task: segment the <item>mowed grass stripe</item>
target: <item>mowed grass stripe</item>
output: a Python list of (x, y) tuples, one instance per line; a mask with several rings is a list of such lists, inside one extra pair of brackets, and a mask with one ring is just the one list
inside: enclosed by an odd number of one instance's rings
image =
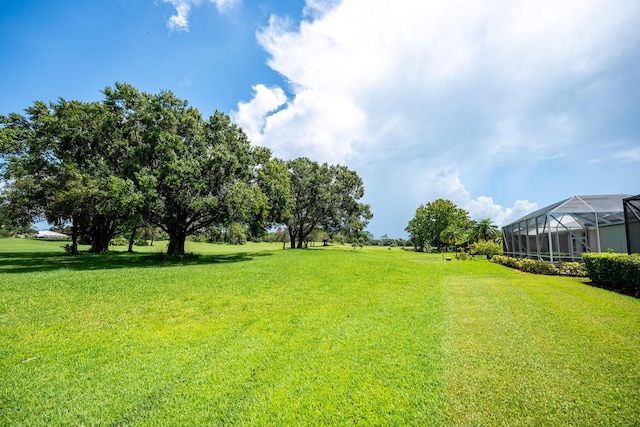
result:
[(446, 423), (442, 346), (444, 330), (442, 286), (426, 269), (405, 255), (365, 251), (278, 251), (233, 262), (180, 266), (112, 268), (106, 270), (74, 269), (6, 274), (0, 279), (1, 423), (41, 425), (52, 424), (175, 425), (228, 424), (280, 425), (285, 424), (420, 424), (441, 425)]
[(480, 263), (466, 264), (464, 274), (450, 275), (447, 280), (448, 304), (451, 315), (448, 350), (449, 360), (448, 388), (449, 410), (456, 425), (604, 425), (619, 426), (640, 425), (640, 363), (640, 305), (638, 300), (585, 285), (583, 279), (562, 278), (521, 273), (500, 266)]
[(275, 250), (275, 245), (245, 245), (240, 254), (231, 247), (192, 244), (203, 256), (168, 262), (146, 254), (69, 257), (43, 248), (27, 253), (30, 245), (47, 245), (47, 241), (22, 243), (21, 249), (1, 247), (8, 239), (0, 240), (0, 424), (12, 425), (428, 425), (639, 425), (640, 304), (637, 300), (584, 285), (583, 280), (522, 274), (482, 260), (444, 262), (441, 256), (395, 250), (335, 248), (303, 251)]

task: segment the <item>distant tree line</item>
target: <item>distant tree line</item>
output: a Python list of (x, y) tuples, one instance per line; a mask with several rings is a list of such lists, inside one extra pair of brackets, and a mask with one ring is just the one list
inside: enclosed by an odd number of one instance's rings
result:
[(210, 230), (224, 230), (232, 233), (240, 227), (245, 239), (260, 238), (268, 230), (280, 225), (286, 227), (290, 246), (300, 248), (313, 230), (350, 235), (360, 235), (372, 216), (369, 206), (358, 201), (364, 196), (364, 185), (357, 173), (339, 165), (320, 164), (307, 158), (285, 161), (273, 157), (269, 149), (252, 145), (243, 130), (231, 122), (229, 116), (217, 111), (206, 121), (197, 110), (168, 90), (153, 94), (138, 91), (132, 85), (117, 83), (103, 91), (104, 100), (97, 102), (68, 101), (63, 98), (49, 104), (37, 101), (25, 110), (25, 115), (14, 113), (0, 118), (0, 227), (19, 227), (44, 219), (55, 226), (69, 228), (72, 238), (71, 252), (77, 253), (78, 240), (83, 237), (90, 243), (92, 252), (105, 252), (116, 235), (135, 237), (136, 230), (158, 228), (168, 236), (168, 255), (184, 254), (186, 238)]
[[(405, 229), (409, 234), (409, 238), (416, 251), (424, 251), (433, 247), (440, 251), (446, 248), (454, 248), (462, 245), (483, 242), (491, 242), (496, 243), (502, 238), (498, 228), (488, 217), (477, 221), (470, 219), (468, 212), (449, 200), (439, 199), (418, 207), (413, 218), (409, 222)], [(486, 245), (481, 245), (485, 251), (492, 253), (499, 251), (500, 245)]]

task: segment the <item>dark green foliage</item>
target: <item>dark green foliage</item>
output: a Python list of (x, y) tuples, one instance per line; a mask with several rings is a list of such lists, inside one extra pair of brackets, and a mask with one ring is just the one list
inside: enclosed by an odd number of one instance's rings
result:
[(307, 158), (299, 158), (287, 162), (289, 173), (291, 199), (290, 204), (290, 213), (286, 222), (290, 239), (291, 248), (302, 248), (309, 235), (318, 227), (328, 232), (339, 232), (353, 239), (364, 237), (363, 230), (372, 216), (369, 205), (358, 203), (364, 195), (364, 187), (362, 179), (354, 172), (343, 166), (337, 165), (320, 164)]
[(456, 225), (449, 225), (441, 232), (440, 237), (441, 243), (447, 246), (454, 249), (462, 243), (465, 237), (463, 229)]
[(292, 215), (293, 201), (291, 197), (291, 184), (290, 177), (286, 162), (276, 158), (267, 162), (258, 172), (258, 182), (261, 188), (268, 199), (267, 205), (268, 211), (268, 220), (265, 225), (269, 227), (286, 223), (290, 220)]
[[(461, 236), (461, 230), (465, 230), (470, 222), (467, 211), (458, 207), (450, 200), (439, 199), (421, 206), (417, 209), (415, 214), (405, 229), (410, 234), (410, 238), (416, 250), (423, 251), (429, 245), (437, 247), (439, 251), (452, 235), (457, 236)], [(449, 228), (452, 232), (444, 232)]]
[(479, 221), (473, 223), (470, 229), (469, 237), (474, 241), (492, 241), (501, 235), (498, 226), (493, 223), (490, 218), (484, 218)]
[(3, 190), (3, 215), (18, 223), (30, 222), (43, 218), (52, 224), (60, 226), (68, 225), (72, 237), (71, 252), (75, 254), (80, 236), (86, 236), (91, 242), (91, 252), (102, 252), (107, 250), (109, 242), (117, 230), (117, 225), (130, 215), (140, 204), (141, 197), (129, 175), (121, 175), (120, 165), (124, 160), (118, 122), (103, 103), (86, 103), (61, 99), (54, 103), (36, 102), (26, 110), (27, 116), (13, 114), (8, 117), (0, 117), (0, 138), (4, 141), (0, 154), (6, 162), (3, 171), (7, 186)]
[[(43, 219), (57, 226), (68, 227), (72, 236), (71, 252), (76, 254), (78, 241), (83, 237), (90, 241), (92, 252), (105, 252), (115, 235), (129, 235), (130, 251), (138, 229), (160, 229), (169, 236), (168, 254), (184, 254), (185, 238), (211, 228), (242, 224), (243, 233), (234, 233), (238, 243), (261, 238), (267, 228), (290, 222), (293, 203), (289, 170), (283, 161), (271, 158), (271, 152), (265, 148), (252, 146), (243, 130), (231, 122), (229, 116), (217, 111), (206, 121), (198, 111), (169, 91), (152, 94), (141, 92), (127, 84), (118, 83), (104, 90), (105, 101), (88, 103), (61, 99), (55, 103), (36, 102), (21, 115), (0, 116), (0, 171), (3, 184), (0, 188), (0, 226), (22, 226)], [(356, 174), (342, 166), (324, 167), (330, 174), (314, 174), (303, 185), (311, 184), (314, 188), (304, 188), (315, 201), (319, 215), (298, 234), (301, 242), (317, 225), (334, 229), (359, 230), (366, 225), (368, 206), (356, 204), (363, 191), (362, 182)]]
[(231, 121), (229, 116), (217, 111), (206, 121), (198, 111), (169, 91), (152, 94), (141, 92), (127, 84), (117, 83), (104, 89), (105, 101), (88, 103), (61, 100), (50, 104), (38, 102), (26, 110), (27, 116), (15, 114), (0, 117), (0, 171), (5, 184), (0, 190), (0, 226), (21, 226), (43, 218), (55, 225), (69, 227), (72, 238), (71, 252), (76, 253), (78, 240), (84, 235), (92, 243), (91, 252), (105, 252), (116, 234), (129, 235), (129, 249), (134, 244), (137, 229), (162, 229), (169, 237), (168, 254), (184, 254), (185, 238), (215, 228), (227, 228), (230, 242), (239, 243), (262, 238), (266, 229), (282, 224), (288, 224), (291, 241), (300, 247), (315, 229), (319, 228), (359, 238), (371, 215), (368, 205), (358, 203), (364, 193), (363, 182), (357, 174), (343, 166), (320, 164), (305, 158), (287, 162), (272, 158), (269, 149), (252, 146), (243, 130)]
[(623, 290), (640, 291), (640, 255), (636, 254), (596, 253), (586, 253), (582, 255), (588, 277), (594, 282), (603, 285)]
[(141, 215), (145, 222), (158, 226), (169, 235), (168, 254), (183, 254), (186, 237), (210, 226), (221, 225), (237, 221), (251, 221), (261, 227), (269, 217), (267, 199), (257, 182), (257, 172), (270, 158), (270, 152), (263, 148), (252, 147), (243, 130), (231, 122), (227, 115), (216, 111), (206, 122), (197, 110), (167, 90), (156, 95), (140, 92), (128, 85), (117, 84), (115, 88), (106, 88), (107, 105), (119, 116), (128, 118), (121, 128), (123, 143), (127, 148), (128, 160), (125, 167), (136, 179), (136, 185), (145, 196), (145, 207)]

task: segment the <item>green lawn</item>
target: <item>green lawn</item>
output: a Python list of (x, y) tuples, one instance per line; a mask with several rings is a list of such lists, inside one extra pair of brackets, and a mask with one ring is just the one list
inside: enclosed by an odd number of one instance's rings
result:
[(106, 255), (66, 256), (58, 243), (0, 238), (0, 425), (579, 425), (640, 425), (640, 300), (585, 285), (581, 279), (527, 275), (482, 260), (445, 262), (441, 256), (388, 249), (339, 247), (283, 251), (278, 244), (251, 244), (238, 247), (190, 243), (186, 249), (197, 254), (178, 260), (164, 260), (161, 242), (126, 255), (125, 248)]

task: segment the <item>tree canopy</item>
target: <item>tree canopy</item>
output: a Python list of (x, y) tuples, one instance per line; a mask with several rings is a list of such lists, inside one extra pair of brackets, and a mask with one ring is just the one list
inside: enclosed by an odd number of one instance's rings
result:
[(499, 239), (500, 233), (498, 226), (494, 224), (490, 218), (484, 218), (478, 221), (470, 220), (467, 211), (458, 207), (450, 200), (439, 199), (418, 207), (414, 216), (409, 222), (405, 229), (409, 234), (412, 242), (416, 250), (423, 251), (428, 244), (441, 250), (443, 245), (457, 246), (465, 242), (471, 243), (476, 242), (493, 242)]
[(101, 103), (59, 100), (48, 104), (38, 101), (25, 110), (26, 115), (12, 114), (0, 117), (0, 172), (4, 181), (0, 188), (0, 211), (2, 222), (18, 225), (45, 218), (51, 225), (71, 227), (72, 252), (76, 252), (78, 237), (83, 236), (90, 240), (92, 252), (106, 252), (111, 239), (120, 232), (134, 237), (135, 229), (147, 226), (158, 227), (169, 235), (168, 254), (184, 254), (185, 237), (211, 227), (237, 228), (238, 223), (245, 226), (249, 235), (260, 236), (268, 228), (283, 224), (288, 227), (292, 247), (299, 247), (315, 228), (346, 233), (361, 233), (371, 216), (369, 206), (359, 202), (364, 193), (363, 182), (357, 174), (343, 166), (322, 164), (303, 158), (285, 162), (272, 156), (268, 149), (251, 145), (244, 131), (230, 120), (229, 116), (217, 111), (205, 121), (198, 110), (168, 91), (152, 94), (139, 91), (129, 84), (117, 83), (103, 91), (105, 99)]
[[(455, 229), (466, 229), (470, 220), (467, 211), (456, 206), (452, 201), (443, 199), (438, 199), (434, 201), (418, 207), (413, 218), (409, 222), (405, 230), (409, 233), (411, 241), (416, 249), (422, 251), (429, 245), (436, 246), (440, 251), (444, 242), (443, 237), (449, 241), (449, 238), (455, 240), (456, 236), (460, 232)], [(448, 231), (443, 234), (446, 229)]]
[(372, 216), (369, 206), (358, 201), (364, 196), (364, 188), (362, 180), (356, 173), (343, 166), (337, 165), (319, 164), (307, 158), (303, 157), (286, 162), (289, 172), (291, 203), (291, 212), (287, 224), (291, 247), (302, 248), (306, 238), (318, 227), (326, 231), (339, 232), (348, 235), (356, 235), (362, 232)]
[(493, 223), (490, 218), (484, 218), (480, 220), (473, 223), (470, 230), (470, 238), (476, 241), (492, 241), (500, 236), (500, 231), (497, 225)]

